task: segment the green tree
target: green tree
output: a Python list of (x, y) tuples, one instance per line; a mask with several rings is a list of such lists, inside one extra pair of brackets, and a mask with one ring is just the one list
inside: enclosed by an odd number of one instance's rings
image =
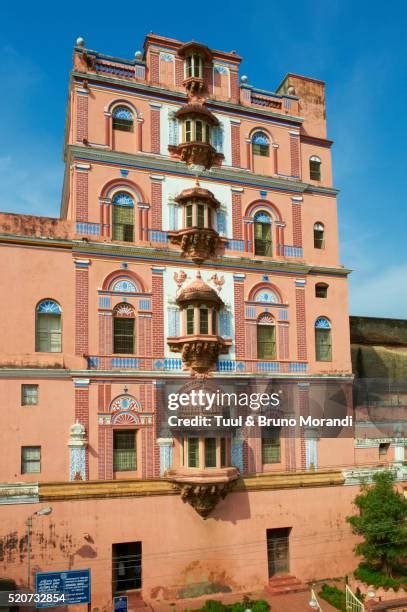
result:
[(357, 495), (354, 502), (359, 511), (358, 515), (347, 517), (347, 521), (351, 524), (354, 533), (363, 537), (364, 541), (357, 544), (354, 550), (359, 555), (363, 556), (367, 564), (376, 569), (387, 576), (392, 576), (393, 571), (399, 568), (401, 562), (407, 558), (407, 500), (394, 487), (395, 475), (389, 471), (376, 473), (373, 477), (373, 486), (363, 485), (361, 493)]

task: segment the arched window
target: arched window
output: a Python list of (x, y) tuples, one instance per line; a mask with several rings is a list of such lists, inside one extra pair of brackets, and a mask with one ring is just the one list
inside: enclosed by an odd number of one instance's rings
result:
[(62, 351), (62, 321), (61, 317), (62, 313), (61, 309), (58, 303), (49, 299), (47, 299), (40, 302), (36, 309), (36, 352), (48, 352), (57, 353)]
[(272, 256), (272, 247), (271, 218), (265, 211), (259, 211), (254, 218), (254, 229), (255, 251), (256, 255)]
[(264, 132), (256, 132), (252, 137), (252, 147), (253, 155), (265, 156), (268, 157), (270, 148), (269, 143), (269, 139)]
[(257, 326), (257, 358), (259, 359), (272, 360), (276, 358), (276, 339), (274, 319), (270, 314), (266, 313), (258, 317)]
[(113, 312), (113, 353), (118, 354), (133, 354), (135, 345), (135, 316), (134, 309), (128, 303), (120, 303), (115, 308)]
[(331, 329), (331, 325), (328, 319), (324, 317), (319, 317), (315, 323), (315, 341), (316, 361), (324, 361), (328, 362), (332, 361), (332, 348)]
[(135, 284), (135, 283), (126, 277), (116, 279), (109, 289), (112, 291), (122, 293), (135, 293), (139, 292), (139, 288)]
[(133, 242), (134, 232), (134, 203), (132, 198), (127, 192), (119, 192), (114, 195), (112, 202), (112, 239), (126, 242)]
[(127, 107), (123, 106), (118, 106), (113, 110), (112, 117), (112, 125), (113, 129), (118, 130), (132, 132), (134, 128), (134, 123), (133, 114)]
[(325, 298), (327, 297), (328, 289), (328, 285), (325, 283), (317, 283), (315, 286), (315, 296), (318, 298)]
[(279, 303), (280, 299), (278, 295), (271, 289), (266, 287), (261, 289), (260, 289), (256, 292), (254, 297), (254, 301), (262, 303)]
[(309, 160), (309, 165), (310, 179), (320, 181), (321, 179), (321, 161), (319, 157), (315, 156), (311, 156)]
[(322, 249), (325, 248), (324, 226), (322, 223), (318, 222), (314, 224), (314, 248), (318, 249)]

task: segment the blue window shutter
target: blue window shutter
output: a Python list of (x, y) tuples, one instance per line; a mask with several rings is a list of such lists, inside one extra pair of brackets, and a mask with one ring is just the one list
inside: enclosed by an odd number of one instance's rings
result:
[(179, 336), (180, 330), (180, 321), (179, 310), (176, 308), (169, 308), (168, 311), (168, 324), (169, 328), (168, 332), (169, 336)]
[(169, 116), (169, 144), (175, 146), (179, 144), (179, 127), (178, 120), (172, 116), (170, 114)]
[(230, 338), (231, 336), (231, 320), (230, 313), (224, 310), (219, 312), (219, 329), (220, 335), (226, 338)]
[(223, 129), (221, 125), (220, 125), (213, 128), (212, 136), (213, 146), (216, 150), (219, 153), (223, 153)]
[(222, 211), (217, 211), (217, 230), (219, 234), (225, 235), (226, 233), (226, 213)]

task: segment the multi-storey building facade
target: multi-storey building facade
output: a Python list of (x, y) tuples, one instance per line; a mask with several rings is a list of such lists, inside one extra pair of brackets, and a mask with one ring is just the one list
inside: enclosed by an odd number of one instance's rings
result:
[(14, 291), (15, 309), (4, 299), (1, 304), (3, 428), (0, 452), (2, 573), (20, 583), (26, 582), (25, 519), (42, 505), (52, 505), (52, 515), (34, 520), (31, 570), (92, 568), (92, 606), (108, 610), (114, 593), (125, 592), (156, 601), (191, 595), (207, 584), (215, 591), (262, 588), (279, 570), (305, 579), (341, 575), (353, 567), (352, 538), (343, 518), (351, 512), (355, 486), (345, 487), (344, 469), (356, 464), (353, 437), (323, 438), (316, 431), (283, 437), (272, 431), (256, 437), (247, 431), (235, 431), (223, 437), (180, 436), (163, 431), (159, 408), (168, 379), (238, 380), (242, 387), (255, 377), (284, 383), (287, 403), (304, 414), (327, 383), (339, 390), (350, 415), (352, 375), (347, 304), (347, 273), (339, 261), (336, 194), (332, 181), (330, 146), (326, 131), (324, 82), (289, 73), (274, 93), (254, 88), (239, 72), (240, 56), (149, 34), (141, 52), (131, 62), (90, 51), (78, 38), (69, 88), (64, 147), (65, 171), (60, 219), (1, 214), (2, 280), (4, 291)]

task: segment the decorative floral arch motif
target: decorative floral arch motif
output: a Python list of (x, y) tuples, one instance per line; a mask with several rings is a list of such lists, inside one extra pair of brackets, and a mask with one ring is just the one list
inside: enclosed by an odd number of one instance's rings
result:
[(42, 314), (48, 314), (61, 315), (62, 311), (60, 305), (56, 301), (49, 299), (44, 299), (38, 303), (36, 309), (37, 313)]
[(246, 209), (245, 214), (246, 217), (255, 217), (258, 213), (263, 212), (270, 215), (271, 220), (282, 222), (282, 217), (280, 212), (278, 208), (274, 204), (267, 200), (263, 199), (259, 199), (249, 204)]
[(107, 108), (106, 107), (107, 112), (111, 112), (113, 116), (114, 111), (119, 108), (124, 108), (129, 110), (134, 114), (135, 118), (139, 118), (139, 113), (137, 109), (134, 105), (133, 103), (126, 99), (116, 99), (112, 101), (111, 101)]
[(318, 329), (331, 329), (331, 324), (329, 320), (325, 317), (321, 316), (322, 317), (318, 317), (315, 322), (315, 328)]
[(262, 313), (258, 316), (257, 320), (257, 324), (260, 325), (275, 325), (275, 321), (273, 317), (270, 313)]
[(132, 196), (128, 193), (124, 191), (119, 191), (114, 194), (114, 195), (112, 199), (112, 205), (127, 207), (134, 208), (134, 201)]
[[(280, 304), (284, 303), (284, 301), (280, 291), (276, 286), (268, 282), (260, 282), (251, 289), (249, 293), (248, 300), (251, 301), (261, 302), (266, 301), (261, 299), (261, 295), (265, 293), (269, 293), (271, 298), (274, 296), (275, 300), (269, 300), (275, 303)], [(258, 295), (260, 299), (256, 299)]]
[(112, 424), (115, 425), (129, 425), (140, 424), (140, 420), (139, 419), (136, 415), (128, 413), (117, 413), (112, 419)]
[(104, 185), (100, 194), (100, 198), (113, 198), (117, 192), (128, 192), (135, 202), (145, 202), (146, 200), (144, 195), (142, 191), (139, 186), (132, 182), (131, 180), (123, 178), (116, 178), (118, 179), (113, 179)]
[(252, 144), (256, 144), (269, 146), (270, 144), (270, 139), (267, 133), (266, 133), (262, 130), (258, 130), (252, 134), (251, 139)]
[(140, 291), (139, 287), (132, 280), (127, 277), (123, 276), (122, 278), (114, 279), (109, 288), (112, 292), (129, 293), (139, 293)]
[(279, 303), (279, 296), (271, 289), (266, 287), (266, 288), (259, 289), (254, 296), (254, 301), (262, 303)]
[(137, 289), (137, 292), (141, 293), (145, 293), (146, 289), (140, 277), (132, 271), (128, 270), (125, 271), (121, 270), (115, 270), (108, 275), (103, 281), (102, 290), (107, 291), (111, 291), (115, 281), (123, 280), (125, 279), (133, 283)]
[(257, 135), (262, 136), (266, 139), (265, 140), (264, 142), (257, 141), (257, 144), (267, 144), (271, 145), (274, 140), (273, 137), (271, 133), (267, 128), (258, 126), (252, 129), (249, 134), (249, 138), (252, 144), (255, 142), (254, 139)]
[(254, 219), (255, 223), (270, 224), (272, 223), (272, 219), (269, 213), (263, 210), (259, 210), (261, 211), (256, 212), (254, 216)]
[(112, 413), (125, 412), (131, 411), (129, 412), (141, 412), (141, 407), (138, 401), (132, 396), (127, 394), (123, 394), (113, 399), (108, 410)]
[(135, 313), (134, 309), (130, 304), (126, 303), (122, 302), (124, 303), (117, 304), (114, 309), (113, 312), (113, 316), (116, 318), (135, 318)]
[(120, 106), (115, 106), (113, 110), (112, 111), (112, 115), (114, 118), (123, 119), (130, 121), (134, 120), (133, 112), (126, 106)]

